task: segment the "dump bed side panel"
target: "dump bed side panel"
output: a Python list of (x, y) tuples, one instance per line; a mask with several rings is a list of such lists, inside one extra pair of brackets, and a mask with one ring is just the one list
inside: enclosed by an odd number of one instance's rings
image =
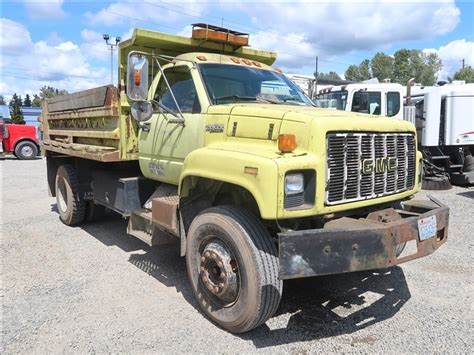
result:
[(43, 147), (47, 151), (101, 161), (110, 161), (133, 160), (138, 159), (138, 145), (135, 124), (130, 116), (121, 117), (120, 112), (118, 91), (113, 85), (109, 85), (49, 99), (44, 103), (42, 118), (44, 136)]

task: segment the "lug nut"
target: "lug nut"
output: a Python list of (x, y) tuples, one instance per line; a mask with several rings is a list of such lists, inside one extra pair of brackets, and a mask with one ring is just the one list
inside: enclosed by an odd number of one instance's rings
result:
[(217, 287), (218, 286), (214, 287), (214, 292), (217, 293), (219, 292), (219, 288)]
[(201, 266), (200, 269), (201, 272), (204, 272), (205, 270), (204, 266)]
[(206, 258), (203, 256), (201, 256), (200, 260), (202, 263), (205, 262)]
[(204, 257), (209, 258), (210, 257), (210, 253), (211, 252), (207, 251), (204, 253)]
[(222, 260), (221, 262), (220, 260), (217, 264), (219, 268), (222, 268), (223, 266)]
[(224, 287), (225, 286), (224, 283), (219, 283), (219, 285), (218, 285), (220, 290), (222, 290)]
[(221, 272), (219, 276), (221, 277), (219, 278), (225, 278), (226, 275), (225, 272)]

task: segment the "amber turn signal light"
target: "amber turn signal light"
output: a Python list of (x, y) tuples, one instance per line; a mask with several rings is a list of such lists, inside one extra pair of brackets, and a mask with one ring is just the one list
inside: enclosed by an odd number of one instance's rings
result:
[(140, 86), (141, 82), (141, 70), (137, 69), (135, 69), (134, 72), (134, 82), (135, 86)]
[(278, 137), (278, 150), (284, 153), (288, 153), (291, 152), (296, 149), (296, 140), (295, 135), (291, 134), (280, 134)]

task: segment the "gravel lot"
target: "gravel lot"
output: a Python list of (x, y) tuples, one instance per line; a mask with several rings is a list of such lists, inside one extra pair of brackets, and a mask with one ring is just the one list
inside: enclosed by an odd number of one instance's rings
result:
[(427, 353), (436, 352), (469, 353), (473, 351), (473, 241), (474, 189), (458, 188), (432, 194), (451, 207), (449, 241), (432, 256), (378, 273), (367, 272), (286, 282), (284, 296), (277, 314), (264, 325), (252, 332), (239, 336), (228, 333), (211, 324), (197, 309), (186, 275), (184, 259), (180, 258), (178, 244), (151, 248), (126, 234), (126, 221), (111, 213), (104, 222), (73, 228), (61, 224), (55, 211), (55, 199), (47, 196), (45, 160), (25, 161), (7, 159), (0, 162), (2, 175), (2, 238), (1, 249), (2, 353), (61, 352), (249, 352), (352, 352)]

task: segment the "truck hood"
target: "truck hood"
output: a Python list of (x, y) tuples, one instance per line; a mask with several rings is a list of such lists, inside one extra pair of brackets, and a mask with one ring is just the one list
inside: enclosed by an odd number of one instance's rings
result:
[(306, 106), (251, 103), (233, 104), (210, 106), (208, 113), (213, 114), (228, 115), (229, 118), (225, 133), (228, 137), (245, 138), (264, 140), (277, 140), (279, 134), (296, 134), (298, 150), (311, 150), (309, 141), (324, 139), (326, 132), (333, 131), (345, 132), (350, 131), (369, 132), (415, 132), (415, 126), (408, 122), (396, 119), (357, 113)]

